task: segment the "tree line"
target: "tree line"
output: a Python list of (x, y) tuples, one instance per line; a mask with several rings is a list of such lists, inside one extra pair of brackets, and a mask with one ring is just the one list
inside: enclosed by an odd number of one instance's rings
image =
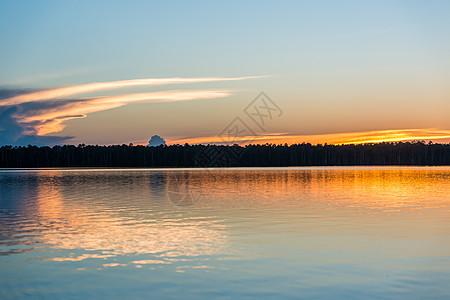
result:
[(7, 168), (80, 167), (276, 167), (299, 166), (330, 166), (375, 165), (450, 165), (450, 144), (425, 143), (420, 141), (353, 145), (312, 145), (307, 143), (288, 145), (262, 144), (242, 146), (236, 145), (231, 146), (215, 145), (176, 145), (152, 147), (127, 145), (102, 146), (70, 145), (48, 147), (26, 146), (0, 146), (0, 168)]

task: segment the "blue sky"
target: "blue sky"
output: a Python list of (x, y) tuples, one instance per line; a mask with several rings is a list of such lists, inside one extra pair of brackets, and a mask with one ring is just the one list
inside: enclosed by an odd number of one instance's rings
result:
[[(271, 77), (233, 82), (209, 82), (185, 85), (182, 89), (233, 89), (233, 94), (223, 99), (177, 103), (135, 103), (117, 108), (94, 112), (86, 117), (65, 121), (65, 129), (52, 135), (73, 136), (72, 142), (101, 143), (141, 142), (156, 133), (170, 139), (217, 135), (230, 119), (240, 114), (243, 108), (262, 90), (269, 94), (285, 111), (283, 118), (272, 123), (269, 132), (304, 135), (383, 130), (418, 129), (450, 129), (448, 118), (450, 92), (448, 86), (450, 74), (450, 1), (245, 1), (212, 2), (208, 1), (153, 1), (1, 1), (0, 30), (2, 37), (0, 52), (0, 86), (5, 89), (44, 89), (98, 82), (145, 78), (198, 77), (236, 77), (271, 74)], [(139, 88), (139, 92), (159, 91), (181, 87), (172, 86)], [(103, 91), (86, 96), (113, 95), (119, 91)], [(132, 92), (127, 88), (119, 93)], [(123, 126), (115, 129), (117, 122)]]

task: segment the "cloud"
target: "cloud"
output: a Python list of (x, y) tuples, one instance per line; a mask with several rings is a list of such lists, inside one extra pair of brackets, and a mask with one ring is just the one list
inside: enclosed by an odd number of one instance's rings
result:
[(0, 106), (15, 105), (26, 102), (35, 101), (39, 101), (51, 99), (62, 98), (74, 95), (92, 92), (96, 91), (122, 88), (140, 86), (151, 86), (186, 83), (197, 83), (223, 81), (236, 81), (257, 78), (261, 78), (266, 76), (250, 76), (246, 77), (233, 77), (229, 78), (217, 77), (191, 78), (153, 78), (139, 79), (105, 82), (100, 82), (63, 87), (32, 92), (16, 95), (0, 100)]
[[(295, 135), (284, 133), (276, 133), (263, 135), (249, 136), (240, 136), (235, 138), (231, 144), (263, 144), (267, 143), (280, 144), (296, 144), (305, 142), (315, 144), (360, 144), (369, 143), (392, 142), (420, 140), (442, 142), (450, 142), (450, 130), (428, 129), (406, 129), (402, 130), (382, 130), (359, 132), (336, 133), (330, 134), (302, 135)], [(182, 144), (186, 143), (193, 144), (230, 144), (224, 142), (225, 138), (218, 136), (211, 136), (209, 137), (202, 137), (171, 140), (169, 144)]]
[(10, 107), (0, 112), (0, 145), (12, 145), (25, 146), (30, 144), (35, 145), (42, 145), (57, 144), (62, 143), (71, 138), (71, 137), (44, 136), (40, 136), (31, 134), (27, 134), (26, 128), (23, 124), (19, 124), (13, 116), (17, 111), (19, 109), (16, 107)]
[(85, 118), (88, 114), (120, 107), (131, 103), (144, 102), (169, 102), (220, 98), (230, 96), (232, 91), (226, 90), (175, 90), (143, 93), (125, 94), (113, 96), (74, 98), (70, 96), (97, 91), (139, 86), (150, 86), (186, 83), (194, 83), (224, 81), (233, 81), (264, 77), (265, 76), (253, 76), (249, 77), (233, 77), (229, 78), (219, 77), (189, 78), (152, 78), (92, 83), (41, 90), (21, 89), (10, 89), (0, 88), (0, 144), (30, 144), (61, 143), (66, 141), (72, 137), (42, 136), (64, 130), (64, 121), (77, 118)]
[(109, 97), (100, 97), (88, 99), (63, 99), (40, 103), (37, 106), (35, 102), (20, 106), (22, 109), (14, 113), (14, 118), (25, 127), (30, 134), (35, 134), (42, 135), (61, 131), (64, 127), (62, 123), (70, 119), (77, 118), (84, 118), (88, 114), (96, 112), (120, 107), (130, 103), (147, 102), (168, 102), (222, 98), (231, 95), (231, 91), (221, 90), (190, 90), (186, 91), (167, 91), (148, 93), (129, 94)]
[(150, 147), (158, 146), (167, 144), (166, 143), (166, 141), (161, 137), (157, 135), (153, 135), (155, 136), (152, 136), (147, 146)]
[(9, 141), (15, 141), (21, 136), (23, 132), (23, 128), (16, 121), (12, 116), (17, 110), (17, 107), (11, 107), (4, 110), (0, 113), (0, 143), (6, 143)]
[(14, 97), (19, 95), (32, 93), (36, 91), (37, 90), (29, 89), (15, 89), (0, 87), (0, 103), (4, 100), (2, 99), (14, 98)]

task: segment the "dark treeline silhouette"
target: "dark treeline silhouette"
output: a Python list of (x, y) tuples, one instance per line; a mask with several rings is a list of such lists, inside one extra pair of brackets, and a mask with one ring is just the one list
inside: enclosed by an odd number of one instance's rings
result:
[(276, 145), (272, 144), (240, 146), (194, 145), (178, 145), (151, 147), (127, 145), (103, 146), (69, 145), (49, 147), (40, 147), (34, 146), (22, 147), (4, 146), (0, 147), (0, 168), (73, 167), (234, 167), (273, 167), (296, 166), (335, 166), (358, 165), (450, 165), (450, 144), (438, 144), (419, 142), (398, 142), (396, 143), (387, 143), (356, 145), (312, 145), (308, 143), (289, 145)]

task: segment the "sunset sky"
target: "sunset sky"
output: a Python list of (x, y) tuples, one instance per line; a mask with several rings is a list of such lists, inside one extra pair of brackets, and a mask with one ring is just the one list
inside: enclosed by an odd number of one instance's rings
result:
[[(9, 144), (146, 144), (154, 134), (162, 136), (169, 143), (224, 143), (224, 134), (237, 119), (246, 131), (237, 138), (237, 142), (278, 143), (352, 143), (417, 140), (450, 141), (450, 1), (442, 1), (225, 1), (221, 2), (203, 1), (2, 1), (0, 5), (0, 145)], [(263, 91), (277, 110), (260, 127), (246, 110), (257, 102), (251, 102)]]

